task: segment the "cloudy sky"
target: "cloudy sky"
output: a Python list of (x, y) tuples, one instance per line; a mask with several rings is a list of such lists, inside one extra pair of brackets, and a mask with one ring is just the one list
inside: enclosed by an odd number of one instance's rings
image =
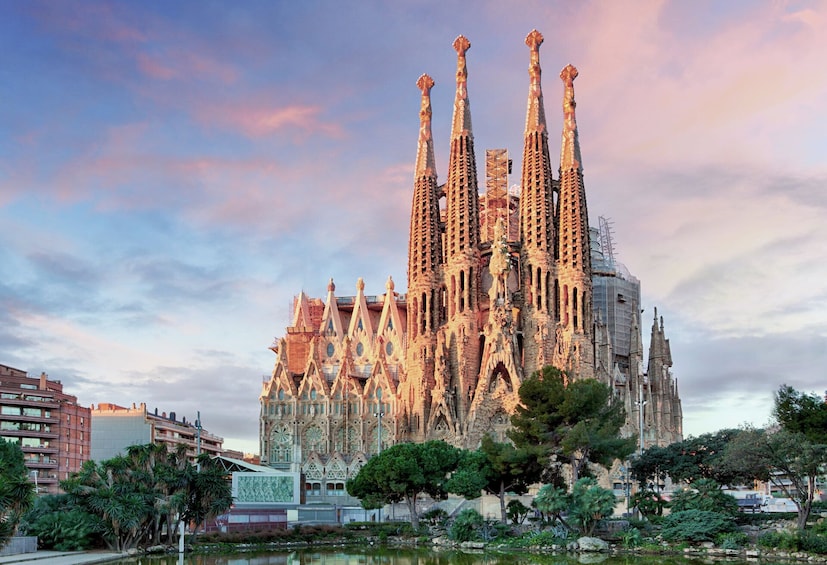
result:
[(671, 342), (688, 435), (769, 420), (773, 393), (783, 383), (821, 394), (827, 387), (827, 251), (823, 221), (827, 207), (827, 3), (768, 1), (440, 1), (48, 2), (4, 2), (0, 39), (0, 363), (57, 379), (84, 404), (141, 402), (191, 418), (200, 410), (205, 428), (225, 438), (225, 447), (258, 452), (258, 395), (275, 357), (267, 348), (288, 322), (292, 297), (300, 291), (321, 297), (331, 276), (342, 295), (355, 293), (356, 278), (365, 277), (367, 294), (382, 294), (388, 274), (405, 290), (407, 237), (420, 94), (414, 83), (424, 71), (433, 76), (434, 133), (440, 179), (444, 181), (457, 56), (450, 45), (459, 33), (469, 38), (469, 87), (478, 164), (487, 148), (508, 147), (518, 172), (528, 86), (526, 34), (535, 27), (546, 36), (541, 52), (546, 107), (552, 133), (561, 129), (559, 70), (570, 62), (577, 67), (578, 120), (590, 214), (612, 218), (618, 258), (642, 281), (646, 328), (656, 306)]

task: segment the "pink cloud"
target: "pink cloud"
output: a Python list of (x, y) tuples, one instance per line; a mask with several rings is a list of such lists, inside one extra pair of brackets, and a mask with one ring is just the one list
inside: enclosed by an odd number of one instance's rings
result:
[(232, 65), (226, 64), (202, 54), (176, 48), (176, 49), (164, 49), (160, 55), (152, 55), (146, 52), (140, 52), (135, 55), (136, 62), (138, 69), (143, 75), (153, 79), (164, 80), (170, 80), (174, 79), (187, 81), (200, 80), (211, 80), (226, 84), (233, 84), (237, 80), (239, 72)]
[(290, 105), (281, 107), (264, 104), (239, 104), (231, 107), (222, 107), (207, 105), (195, 110), (197, 117), (201, 123), (208, 125), (216, 124), (223, 127), (239, 131), (250, 137), (264, 137), (279, 133), (296, 131), (311, 135), (320, 134), (334, 138), (344, 138), (344, 133), (340, 125), (334, 122), (326, 121), (322, 118), (323, 109), (319, 106), (303, 105)]
[[(583, 44), (584, 53), (573, 62), (582, 70), (576, 86), (583, 124), (598, 126), (581, 132), (593, 156), (585, 165), (615, 168), (618, 162), (634, 161), (660, 165), (679, 163), (767, 163), (775, 156), (779, 139), (789, 138), (796, 124), (805, 125), (813, 120), (812, 111), (827, 90), (821, 53), (827, 52), (827, 28), (823, 15), (813, 10), (792, 13), (784, 3), (748, 5), (749, 13), (726, 19), (709, 18), (709, 25), (690, 34), (674, 21), (673, 5), (654, 0), (634, 3), (596, 3), (577, 13), (575, 24), (566, 29), (581, 31), (587, 21), (591, 40)], [(563, 35), (563, 43), (577, 39)]]
[(142, 74), (154, 79), (165, 80), (169, 80), (179, 76), (178, 72), (167, 65), (162, 64), (157, 60), (144, 53), (138, 53), (136, 57), (138, 67)]

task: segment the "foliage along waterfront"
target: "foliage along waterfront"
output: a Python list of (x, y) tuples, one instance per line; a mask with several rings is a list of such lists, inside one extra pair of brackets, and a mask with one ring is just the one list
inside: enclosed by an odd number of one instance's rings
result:
[[(321, 551), (310, 549), (292, 551), (239, 553), (220, 555), (185, 555), (182, 559), (179, 555), (149, 556), (138, 557), (114, 561), (111, 565), (536, 565), (574, 565), (580, 563), (600, 563), (608, 565), (693, 565), (699, 561), (679, 556), (661, 556), (590, 554), (546, 554), (487, 552), (441, 551), (418, 549), (398, 549), (383, 547), (372, 547), (364, 550), (352, 549), (336, 551)], [(731, 564), (738, 565), (739, 561), (726, 561)]]

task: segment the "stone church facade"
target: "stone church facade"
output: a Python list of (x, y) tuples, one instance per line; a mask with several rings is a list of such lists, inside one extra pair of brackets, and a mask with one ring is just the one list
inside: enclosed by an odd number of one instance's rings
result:
[(569, 379), (596, 378), (612, 386), (627, 412), (626, 434), (638, 436), (642, 406), (645, 445), (665, 445), (682, 438), (682, 412), (663, 321), (655, 315), (646, 371), (639, 316), (639, 294), (629, 313), (622, 358), (612, 351), (613, 328), (604, 323), (607, 314), (594, 306), (592, 256), (596, 250), (591, 239), (575, 110), (574, 81), (579, 71), (569, 64), (560, 74), (563, 85), (561, 150), (557, 179), (553, 176), (542, 90), (539, 50), (544, 38), (535, 29), (526, 38), (529, 54), (529, 86), (519, 195), (507, 190), (507, 154), (501, 150), (487, 152), (487, 191), (480, 196), (468, 90), (466, 56), (471, 43), (461, 35), (453, 44), (457, 54), (456, 88), (446, 182), (438, 182), (431, 126), (431, 77), (424, 75), (416, 82), (421, 94), (419, 137), (413, 186), (406, 295), (396, 291), (393, 279), (388, 277), (383, 295), (366, 296), (364, 280), (358, 279), (354, 294), (338, 296), (332, 278), (325, 299), (296, 296), (291, 324), (271, 348), (277, 357), (274, 368), (260, 395), (260, 449), (262, 464), (305, 474), (308, 500), (345, 496), (344, 484), (370, 456), (395, 443), (441, 439), (460, 447), (475, 449), (486, 434), (504, 441), (522, 380), (549, 363), (567, 372)]

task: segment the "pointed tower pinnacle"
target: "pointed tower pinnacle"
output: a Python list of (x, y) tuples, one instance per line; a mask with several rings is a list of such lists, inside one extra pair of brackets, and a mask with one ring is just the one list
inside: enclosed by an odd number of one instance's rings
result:
[[(474, 268), (478, 263), (472, 256), (476, 253), (480, 238), (477, 173), (475, 159), (467, 85), (466, 53), (471, 44), (465, 36), (459, 35), (452, 44), (458, 55), (456, 79), (457, 84), (452, 123), (448, 178), (446, 185), (446, 209), (448, 221), (446, 227), (447, 262), (449, 266)], [(467, 305), (471, 306), (470, 300)]]
[(522, 164), (520, 209), (521, 262), (522, 278), (525, 282), (524, 301), (525, 308), (523, 333), (527, 336), (535, 335), (535, 339), (525, 339), (525, 375), (539, 369), (551, 358), (553, 342), (549, 337), (554, 335), (554, 243), (554, 230), (551, 164), (548, 143), (548, 137), (541, 85), (541, 71), (539, 57), (539, 48), (543, 42), (543, 34), (533, 29), (526, 38), (525, 43), (530, 48), (529, 84)]
[(457, 52), (458, 56), (456, 79), (457, 85), (451, 137), (453, 139), (462, 135), (471, 135), (471, 126), (470, 105), (467, 90), (467, 80), (466, 53), (471, 45), (468, 39), (461, 35), (454, 40), (453, 47)]
[(421, 333), (434, 330), (439, 322), (436, 318), (436, 290), (439, 286), (439, 269), (442, 256), (437, 178), (431, 130), (431, 116), (430, 90), (434, 85), (433, 79), (425, 73), (416, 82), (422, 93), (420, 113), (420, 126), (414, 184), (409, 241), (408, 287), (414, 303), (418, 305), (409, 318), (409, 336), (412, 338)]
[(560, 77), (563, 81), (565, 86), (563, 102), (563, 109), (564, 119), (560, 169), (565, 170), (571, 169), (582, 169), (582, 164), (580, 148), (575, 113), (576, 104), (574, 94), (573, 80), (578, 76), (578, 70), (573, 65), (569, 64), (560, 72)]
[(539, 59), (539, 48), (542, 44), (544, 40), (543, 35), (534, 28), (527, 36), (525, 42), (530, 50), (530, 62), (529, 69), (530, 85), (525, 129), (527, 134), (534, 131), (542, 133), (546, 131), (546, 123), (541, 86), (541, 69)]
[(593, 329), (592, 318), (592, 279), (588, 214), (576, 121), (573, 82), (579, 73), (574, 66), (568, 65), (559, 73), (564, 85), (563, 107), (564, 121), (562, 139), (558, 205), (556, 210), (557, 248), (557, 308), (563, 341), (570, 344), (568, 367), (575, 377), (592, 377), (594, 372), (592, 344)]
[(434, 152), (431, 124), (432, 114), (430, 92), (435, 83), (433, 79), (427, 74), (422, 74), (416, 83), (418, 88), (422, 91), (422, 95), (420, 113), (420, 126), (415, 173), (415, 178), (426, 177), (432, 177), (436, 178), (436, 172)]

